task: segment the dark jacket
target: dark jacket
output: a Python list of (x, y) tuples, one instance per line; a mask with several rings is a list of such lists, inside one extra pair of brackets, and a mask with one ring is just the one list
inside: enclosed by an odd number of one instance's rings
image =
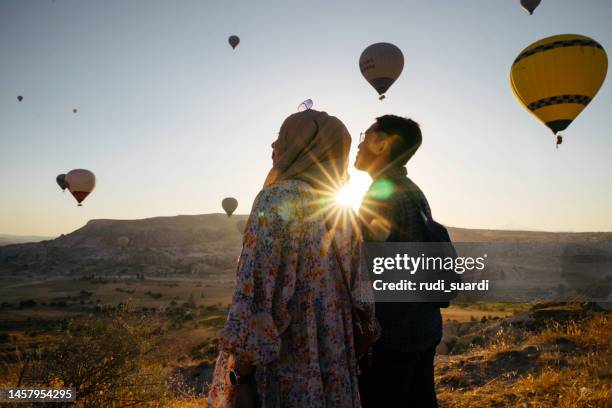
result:
[[(374, 217), (382, 217), (390, 224), (391, 230), (386, 242), (426, 242), (424, 224), (418, 209), (414, 204), (415, 200), (410, 198), (413, 194), (424, 206), (423, 210), (431, 218), (431, 213), (426, 199), (419, 187), (408, 178), (405, 167), (396, 167), (376, 177), (365, 196), (359, 212), (359, 217), (362, 223), (370, 223)], [(431, 303), (411, 303), (407, 302), (397, 303), (380, 302), (376, 304), (376, 315), (381, 325), (382, 331), (378, 345), (390, 350), (412, 352), (426, 350), (438, 344), (442, 336), (442, 320), (439, 308)], [(368, 229), (364, 227), (364, 241), (371, 241), (375, 240), (368, 234)]]

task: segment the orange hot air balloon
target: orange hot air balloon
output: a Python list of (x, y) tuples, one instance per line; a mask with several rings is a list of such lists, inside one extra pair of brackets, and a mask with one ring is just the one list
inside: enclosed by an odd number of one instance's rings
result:
[(91, 171), (83, 169), (75, 169), (67, 173), (65, 177), (65, 181), (70, 191), (79, 204), (77, 205), (82, 206), (82, 201), (94, 190), (96, 183), (95, 175)]

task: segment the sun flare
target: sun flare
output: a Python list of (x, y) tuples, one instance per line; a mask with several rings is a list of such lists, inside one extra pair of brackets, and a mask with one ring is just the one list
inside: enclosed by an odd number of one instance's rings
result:
[(343, 206), (348, 206), (353, 208), (357, 212), (361, 204), (363, 197), (367, 190), (371, 181), (370, 181), (368, 177), (359, 175), (360, 176), (352, 176), (349, 182), (338, 190), (335, 197), (337, 202)]

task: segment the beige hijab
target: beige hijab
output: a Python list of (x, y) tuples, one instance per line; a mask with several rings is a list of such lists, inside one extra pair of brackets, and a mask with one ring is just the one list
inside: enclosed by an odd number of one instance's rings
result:
[(336, 189), (347, 180), (348, 158), (351, 140), (350, 134), (344, 124), (337, 118), (326, 113), (311, 109), (293, 114), (286, 118), (281, 127), (276, 145), (277, 162), (268, 173), (264, 186), (268, 186), (280, 180), (296, 179), (306, 181), (318, 189), (331, 191)]

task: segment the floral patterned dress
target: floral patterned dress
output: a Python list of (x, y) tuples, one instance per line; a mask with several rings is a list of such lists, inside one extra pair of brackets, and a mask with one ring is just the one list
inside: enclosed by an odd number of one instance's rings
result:
[[(261, 191), (255, 201), (246, 229), (237, 269), (237, 284), (225, 326), (220, 335), (220, 353), (218, 357), (208, 398), (208, 406), (215, 407), (233, 406), (234, 390), (228, 380), (229, 370), (233, 368), (235, 359), (256, 365), (255, 376), (258, 394), (265, 407), (360, 407), (357, 372), (357, 363), (354, 350), (351, 302), (336, 259), (324, 218), (331, 210), (320, 211), (325, 205), (307, 183), (296, 180), (286, 180), (270, 185)], [(364, 309), (373, 320), (374, 315), (372, 299), (362, 276), (361, 237), (352, 222), (340, 222), (341, 227), (334, 228), (336, 246), (350, 285), (355, 306)], [(344, 216), (352, 217), (353, 212), (345, 209)]]

